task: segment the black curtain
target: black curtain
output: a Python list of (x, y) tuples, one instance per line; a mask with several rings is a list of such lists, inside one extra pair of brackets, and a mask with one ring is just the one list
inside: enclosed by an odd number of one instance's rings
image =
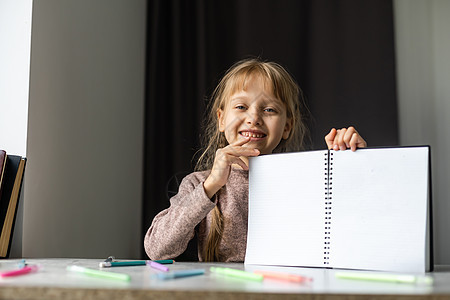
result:
[(397, 145), (398, 140), (393, 19), (392, 0), (281, 0), (219, 0), (149, 0), (148, 11), (147, 84), (145, 119), (145, 152), (143, 218), (143, 236), (157, 212), (169, 206), (168, 193), (174, 181), (174, 175), (181, 175), (192, 171), (195, 162), (192, 158), (199, 146), (199, 137), (207, 99), (225, 70), (238, 60), (249, 57), (257, 57), (278, 62), (291, 72), (304, 92), (311, 116), (308, 121), (311, 135), (311, 149), (325, 148), (324, 135), (333, 127), (355, 126), (371, 146)]

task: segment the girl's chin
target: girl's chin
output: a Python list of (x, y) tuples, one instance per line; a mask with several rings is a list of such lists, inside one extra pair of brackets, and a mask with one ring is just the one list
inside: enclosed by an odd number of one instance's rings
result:
[(253, 144), (248, 143), (242, 146), (243, 147), (249, 148), (252, 149), (258, 149), (260, 153), (259, 155), (264, 155), (273, 153), (271, 152), (273, 151), (268, 151), (268, 150), (261, 146), (259, 146), (255, 144), (251, 145)]
[(242, 146), (242, 147), (249, 148), (257, 148), (258, 150), (258, 146), (260, 147), (262, 146), (258, 143), (253, 141), (249, 141), (249, 142), (243, 145)]

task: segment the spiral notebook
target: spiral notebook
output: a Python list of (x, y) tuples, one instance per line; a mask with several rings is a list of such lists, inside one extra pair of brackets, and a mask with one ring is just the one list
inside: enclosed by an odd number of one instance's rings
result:
[(249, 213), (247, 246), (245, 264), (337, 268), (405, 272), (423, 272), (433, 270), (432, 245), (430, 151), (428, 145), (419, 147), (375, 148), (359, 149), (355, 152), (326, 150), (268, 155), (250, 158), (249, 187)]

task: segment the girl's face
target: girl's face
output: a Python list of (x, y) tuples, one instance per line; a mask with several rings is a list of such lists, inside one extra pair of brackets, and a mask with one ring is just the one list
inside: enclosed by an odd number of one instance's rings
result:
[(261, 154), (271, 154), (282, 139), (288, 139), (292, 125), (292, 120), (286, 116), (286, 109), (284, 104), (273, 95), (272, 90), (264, 86), (264, 82), (260, 76), (252, 76), (246, 85), (245, 90), (238, 91), (232, 95), (226, 102), (223, 109), (218, 109), (219, 130), (224, 133), (229, 145), (246, 137), (250, 137), (250, 141), (243, 146), (250, 147), (258, 149)]

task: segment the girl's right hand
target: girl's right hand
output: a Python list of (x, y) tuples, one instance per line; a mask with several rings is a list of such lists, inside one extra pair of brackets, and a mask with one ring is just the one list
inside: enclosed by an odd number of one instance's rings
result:
[(209, 198), (212, 198), (219, 189), (226, 184), (229, 176), (232, 164), (237, 164), (245, 170), (249, 170), (246, 162), (241, 157), (257, 156), (260, 154), (259, 150), (253, 148), (243, 147), (243, 145), (249, 142), (251, 138), (247, 137), (238, 141), (223, 148), (217, 150), (213, 166), (210, 174), (205, 181), (203, 185), (206, 193)]

